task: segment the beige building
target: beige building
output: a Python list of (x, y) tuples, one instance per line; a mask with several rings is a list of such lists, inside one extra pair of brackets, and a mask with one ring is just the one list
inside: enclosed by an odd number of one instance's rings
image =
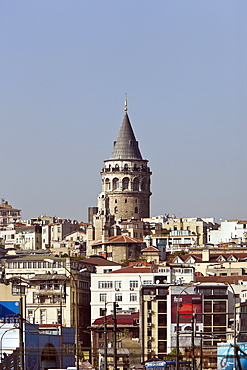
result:
[(21, 216), (21, 210), (19, 209), (12, 208), (12, 206), (6, 201), (2, 200), (2, 204), (0, 206), (0, 228), (4, 228), (5, 227), (9, 224), (17, 221), (20, 220)]
[[(69, 258), (59, 258), (34, 255), (28, 256), (14, 256), (4, 261), (4, 277), (6, 281), (11, 281), (15, 293), (25, 297), (25, 317), (29, 322), (41, 325), (59, 325), (61, 322), (64, 327), (77, 327), (80, 340), (84, 342), (85, 347), (90, 347), (90, 336), (84, 333), (90, 324), (90, 273), (95, 271), (94, 265), (89, 262), (85, 265), (82, 261)], [(78, 312), (78, 323), (75, 319)]]
[(49, 224), (51, 223), (42, 226), (42, 249), (50, 248), (52, 240), (53, 241), (60, 242), (64, 239), (65, 235), (67, 235), (72, 232), (80, 229), (80, 227), (77, 221), (73, 220), (63, 219), (57, 219), (56, 222)]

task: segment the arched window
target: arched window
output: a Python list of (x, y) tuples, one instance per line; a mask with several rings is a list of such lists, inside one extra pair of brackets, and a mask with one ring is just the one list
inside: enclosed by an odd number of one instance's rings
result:
[(118, 171), (119, 171), (119, 165), (117, 163), (115, 166), (115, 170)]
[(110, 189), (110, 180), (107, 178), (105, 181), (105, 191), (109, 191)]
[(118, 207), (115, 207), (114, 209), (114, 213), (118, 213)]
[(125, 177), (122, 182), (123, 190), (125, 190), (129, 188), (129, 179), (126, 177)]
[(142, 182), (142, 189), (143, 191), (147, 190), (147, 181), (145, 177)]
[(125, 164), (124, 166), (124, 170), (127, 171), (128, 171), (128, 164)]
[(114, 178), (113, 181), (113, 190), (119, 189), (119, 179), (118, 178)]
[(138, 190), (139, 185), (139, 181), (136, 177), (133, 181), (133, 190)]

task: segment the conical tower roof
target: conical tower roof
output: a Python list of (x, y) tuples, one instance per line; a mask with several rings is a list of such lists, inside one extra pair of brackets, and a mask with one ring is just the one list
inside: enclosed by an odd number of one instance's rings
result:
[(124, 115), (123, 119), (118, 135), (117, 139), (114, 143), (114, 147), (111, 156), (110, 160), (123, 159), (138, 159), (142, 160), (142, 157), (140, 151), (138, 147), (138, 142), (135, 137), (129, 118), (127, 112)]

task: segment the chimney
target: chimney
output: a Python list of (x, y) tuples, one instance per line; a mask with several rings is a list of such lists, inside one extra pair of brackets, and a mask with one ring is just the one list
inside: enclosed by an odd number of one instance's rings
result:
[(210, 253), (209, 249), (203, 249), (202, 254), (202, 261), (205, 262), (209, 262), (210, 254)]

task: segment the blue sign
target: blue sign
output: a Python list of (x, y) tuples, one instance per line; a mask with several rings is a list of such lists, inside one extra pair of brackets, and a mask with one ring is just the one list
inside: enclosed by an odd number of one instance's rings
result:
[[(217, 346), (217, 370), (233, 370), (234, 366), (234, 347), (233, 343), (218, 343)], [(243, 370), (247, 370), (247, 343), (237, 343), (236, 345), (238, 346), (241, 351), (237, 350), (237, 353), (238, 359), (236, 357), (236, 369), (239, 369), (238, 362), (238, 360), (240, 361), (241, 369)]]
[(5, 322), (9, 322), (18, 321), (19, 307), (20, 304), (19, 301), (0, 301), (0, 320)]

